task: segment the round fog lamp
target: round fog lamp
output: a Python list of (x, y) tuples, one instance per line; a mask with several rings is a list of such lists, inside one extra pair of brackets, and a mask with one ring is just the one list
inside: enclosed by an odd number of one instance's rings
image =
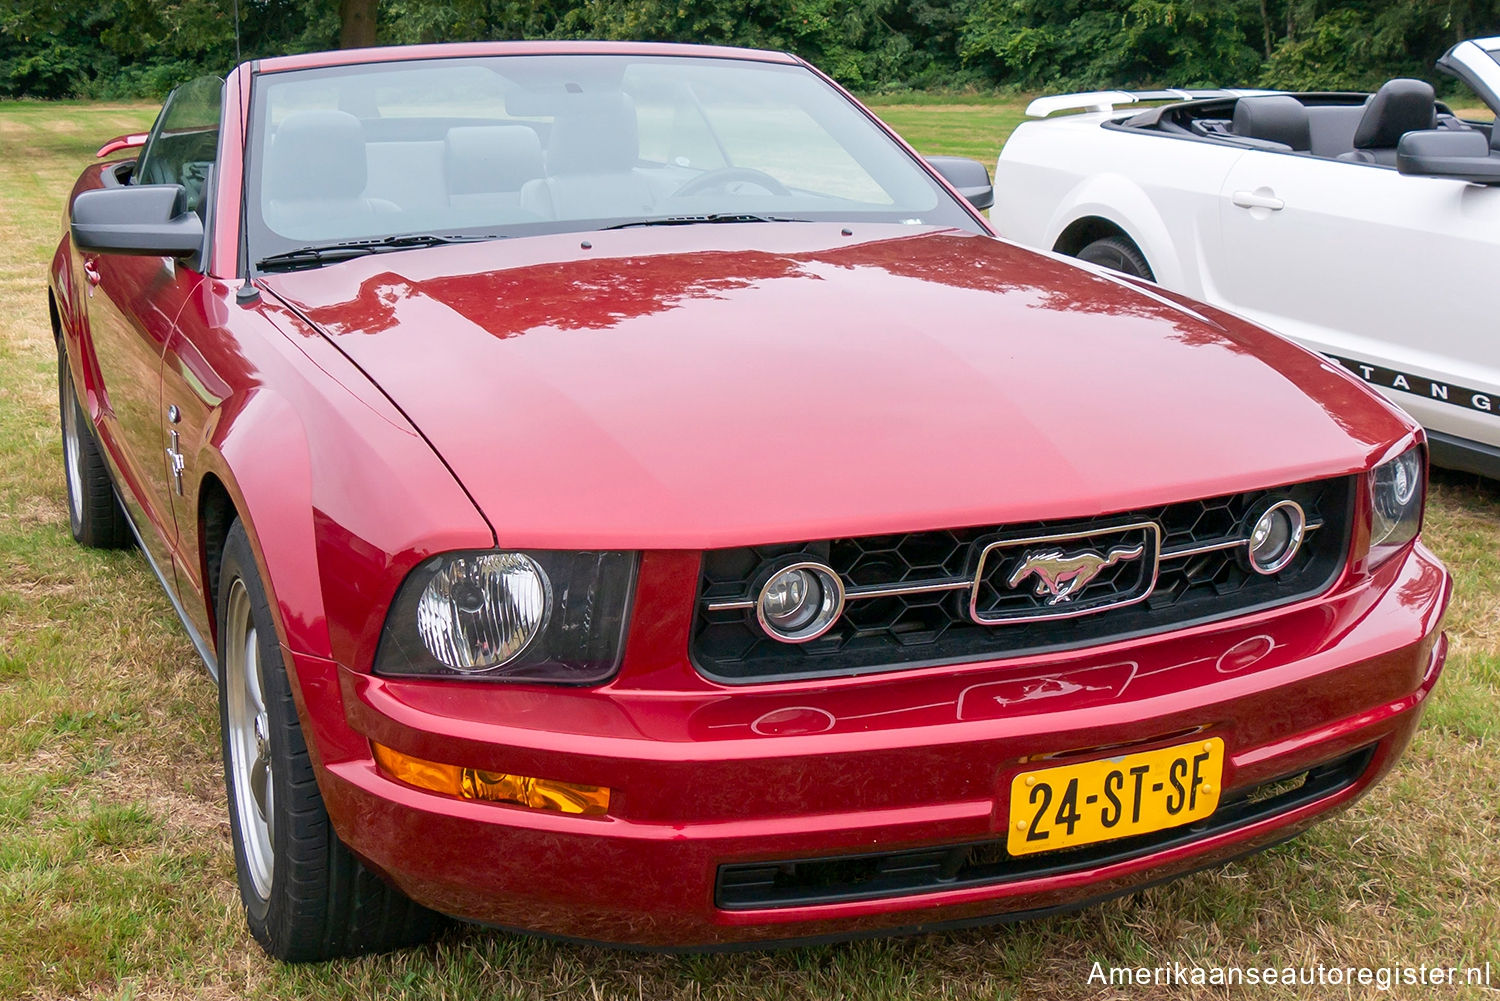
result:
[(1301, 507), (1295, 501), (1283, 500), (1268, 507), (1256, 518), (1250, 530), (1248, 546), (1248, 559), (1251, 569), (1262, 575), (1274, 574), (1288, 565), (1296, 555), (1303, 541), (1306, 526), (1305, 515)]
[(838, 575), (829, 568), (817, 562), (801, 562), (779, 569), (768, 578), (760, 589), (755, 606), (757, 620), (766, 633), (781, 642), (800, 643), (815, 639), (827, 632), (841, 614), (844, 601), (843, 585)]

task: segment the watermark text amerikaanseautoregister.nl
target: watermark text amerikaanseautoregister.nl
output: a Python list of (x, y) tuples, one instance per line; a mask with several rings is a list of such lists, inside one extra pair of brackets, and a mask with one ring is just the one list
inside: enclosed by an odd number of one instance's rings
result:
[(1151, 967), (1107, 967), (1095, 961), (1086, 980), (1091, 985), (1127, 987), (1176, 986), (1248, 986), (1271, 985), (1306, 986), (1373, 986), (1380, 990), (1411, 986), (1500, 986), (1489, 961), (1480, 966), (1420, 965), (1393, 964), (1376, 967), (1350, 966), (1203, 966), (1178, 963)]

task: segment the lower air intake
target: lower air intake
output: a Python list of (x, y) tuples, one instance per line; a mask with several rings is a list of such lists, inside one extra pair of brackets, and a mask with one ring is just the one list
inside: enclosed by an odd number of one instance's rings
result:
[(896, 896), (1037, 878), (1108, 865), (1192, 842), (1305, 806), (1350, 786), (1366, 771), (1375, 750), (1370, 747), (1317, 767), (1235, 792), (1209, 817), (1193, 825), (1093, 845), (1017, 857), (1008, 853), (1002, 840), (888, 852), (791, 861), (724, 865), (719, 868), (716, 889), (716, 907), (729, 910), (785, 908)]

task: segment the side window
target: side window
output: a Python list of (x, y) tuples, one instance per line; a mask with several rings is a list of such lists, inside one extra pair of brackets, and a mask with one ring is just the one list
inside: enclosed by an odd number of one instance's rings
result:
[(223, 82), (220, 78), (208, 76), (196, 79), (180, 86), (169, 95), (135, 170), (135, 184), (181, 184), (186, 189), (189, 211), (202, 211), (205, 184), (217, 154)]

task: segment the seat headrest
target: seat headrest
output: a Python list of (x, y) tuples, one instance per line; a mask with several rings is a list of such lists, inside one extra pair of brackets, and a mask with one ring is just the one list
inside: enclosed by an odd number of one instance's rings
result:
[(290, 113), (276, 129), (269, 144), (265, 183), (267, 198), (272, 200), (361, 197), (367, 182), (367, 158), (363, 126), (358, 118), (345, 112), (333, 110), (310, 110)]
[(585, 105), (566, 114), (559, 114), (553, 123), (547, 147), (546, 164), (549, 175), (624, 172), (634, 167), (639, 160), (639, 143), (634, 102), (624, 93), (590, 101)]
[(1232, 129), (1234, 134), (1283, 144), (1298, 152), (1311, 149), (1310, 117), (1306, 106), (1290, 95), (1271, 95), (1241, 98), (1236, 102), (1233, 114)]
[(448, 130), (445, 143), (446, 169), (450, 194), (483, 194), (518, 191), (525, 182), (542, 176), (543, 168), (541, 144), (534, 130), (525, 125), (456, 127)]
[(1386, 82), (1370, 100), (1355, 132), (1353, 144), (1356, 149), (1395, 148), (1405, 132), (1432, 129), (1436, 121), (1435, 91), (1431, 85), (1416, 79), (1398, 78)]

